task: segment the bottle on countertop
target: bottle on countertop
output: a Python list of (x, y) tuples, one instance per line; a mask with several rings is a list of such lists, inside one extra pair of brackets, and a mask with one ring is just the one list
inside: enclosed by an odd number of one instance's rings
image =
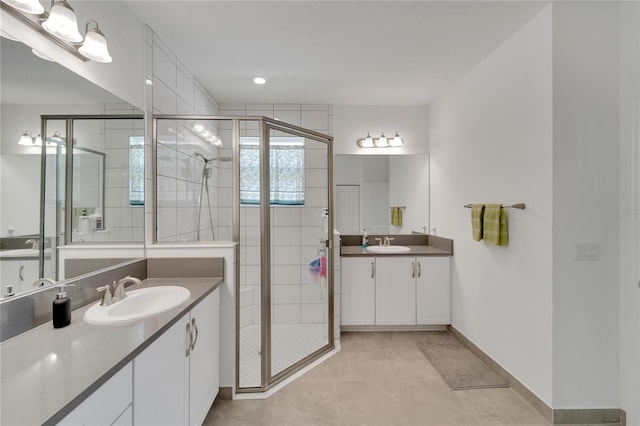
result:
[(90, 220), (87, 214), (87, 212), (86, 208), (82, 210), (82, 214), (79, 218), (78, 225), (78, 233), (83, 234), (88, 234), (90, 230)]
[(52, 312), (53, 328), (60, 328), (65, 327), (71, 323), (71, 302), (64, 289), (66, 286), (76, 286), (73, 284), (59, 285), (59, 290), (52, 304)]
[(102, 217), (101, 212), (99, 207), (96, 207), (91, 215), (89, 215), (90, 222), (90, 229), (93, 233), (93, 231), (102, 230)]
[(362, 232), (362, 241), (361, 246), (362, 248), (366, 248), (368, 245), (368, 229), (366, 228), (364, 228)]

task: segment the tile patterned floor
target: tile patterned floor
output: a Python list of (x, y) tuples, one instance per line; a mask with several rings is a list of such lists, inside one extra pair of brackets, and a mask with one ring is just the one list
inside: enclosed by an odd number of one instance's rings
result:
[(368, 425), (548, 425), (544, 418), (510, 388), (451, 391), (416, 345), (421, 339), (428, 339), (431, 332), (372, 332), (368, 333), (342, 333), (340, 352), (266, 400), (216, 401), (205, 421), (205, 426), (258, 425)]
[[(326, 324), (272, 324), (272, 374), (276, 374), (328, 344), (328, 328)], [(261, 327), (258, 323), (241, 328), (240, 333), (240, 387), (247, 387), (261, 386), (261, 358), (260, 354), (261, 346)]]

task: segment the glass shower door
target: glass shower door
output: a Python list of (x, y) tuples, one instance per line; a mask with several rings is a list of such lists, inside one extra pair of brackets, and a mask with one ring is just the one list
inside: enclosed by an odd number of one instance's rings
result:
[(328, 143), (314, 140), (299, 132), (281, 127), (275, 128), (267, 125), (269, 154), (270, 222), (270, 253), (271, 257), (270, 292), (270, 382), (286, 374), (287, 370), (296, 368), (301, 362), (329, 344), (329, 291), (330, 269), (327, 242), (329, 238), (328, 219), (329, 198)]

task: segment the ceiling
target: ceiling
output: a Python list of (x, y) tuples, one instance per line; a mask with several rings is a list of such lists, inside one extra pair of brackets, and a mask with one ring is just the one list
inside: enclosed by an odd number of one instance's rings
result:
[[(544, 8), (548, 2), (526, 1), (448, 1), (126, 1), (131, 10), (154, 31), (220, 103), (321, 103), (355, 105), (427, 105)], [(257, 87), (251, 81), (254, 76), (266, 77), (267, 84)]]

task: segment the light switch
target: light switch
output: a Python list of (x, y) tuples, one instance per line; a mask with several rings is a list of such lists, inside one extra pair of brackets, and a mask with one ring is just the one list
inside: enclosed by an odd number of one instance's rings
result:
[(575, 247), (575, 260), (600, 260), (600, 255), (601, 248), (599, 242), (576, 242)]

